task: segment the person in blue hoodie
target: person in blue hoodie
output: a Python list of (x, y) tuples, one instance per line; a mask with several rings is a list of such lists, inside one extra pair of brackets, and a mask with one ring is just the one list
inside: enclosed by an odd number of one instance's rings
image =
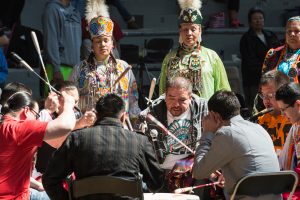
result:
[(42, 17), (43, 30), (44, 36), (44, 47), (46, 58), (46, 71), (49, 78), (49, 82), (53, 80), (53, 83), (59, 82), (63, 80), (67, 80), (69, 76), (72, 71), (74, 65), (80, 62), (81, 33), (81, 18), (79, 12), (71, 5), (70, 0), (48, 0), (45, 6), (44, 13)]
[(2, 49), (0, 47), (0, 88), (2, 89), (4, 87), (8, 74), (8, 68), (6, 59)]
[[(3, 51), (2, 48), (0, 48), (0, 88), (2, 89), (4, 87), (8, 74), (8, 68), (7, 61), (6, 59)], [(0, 45), (1, 47), (6, 44), (10, 41), (8, 39), (2, 30), (0, 30)]]

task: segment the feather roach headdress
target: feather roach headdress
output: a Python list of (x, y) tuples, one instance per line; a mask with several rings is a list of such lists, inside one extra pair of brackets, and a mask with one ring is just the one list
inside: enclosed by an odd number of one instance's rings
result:
[(178, 21), (179, 25), (182, 23), (187, 23), (202, 24), (202, 16), (200, 10), (202, 6), (202, 2), (199, 0), (178, 0), (181, 10), (181, 12)]
[(111, 36), (113, 32), (113, 27), (114, 25), (112, 21), (109, 17), (109, 9), (107, 5), (105, 4), (105, 0), (87, 0), (86, 9), (86, 19), (89, 24), (89, 31), (91, 35), (92, 38), (97, 36), (106, 35)]

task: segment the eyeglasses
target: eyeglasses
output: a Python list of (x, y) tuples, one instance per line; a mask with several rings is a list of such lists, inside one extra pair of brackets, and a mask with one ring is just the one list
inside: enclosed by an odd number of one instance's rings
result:
[(33, 109), (30, 109), (30, 111), (34, 114), (36, 119), (39, 119), (40, 118), (40, 114)]
[(275, 93), (271, 93), (265, 94), (259, 93), (258, 96), (262, 99), (270, 99), (275, 98)]
[(284, 108), (280, 109), (282, 115), (289, 107), (293, 107), (294, 105), (294, 103), (288, 105)]

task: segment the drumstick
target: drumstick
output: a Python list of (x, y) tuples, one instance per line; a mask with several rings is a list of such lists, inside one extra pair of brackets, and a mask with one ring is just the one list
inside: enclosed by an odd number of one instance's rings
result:
[(194, 154), (194, 151), (191, 149), (185, 144), (174, 135), (160, 122), (153, 116), (151, 114), (147, 114), (146, 119), (147, 119), (151, 121), (157, 125), (160, 129), (168, 135), (172, 137), (172, 138), (178, 142), (183, 146), (189, 151), (193, 154)]
[(179, 188), (175, 190), (174, 191), (175, 194), (178, 194), (191, 191), (194, 189), (199, 188), (210, 186), (213, 186), (219, 184), (219, 182), (212, 182), (214, 183), (203, 184), (196, 186), (181, 188)]
[[(50, 83), (45, 80), (31, 68), (27, 62), (25, 61), (19, 56), (15, 53), (13, 52), (11, 52), (12, 57), (17, 61), (23, 66), (27, 69), (32, 72), (46, 84), (51, 88), (53, 92), (54, 92), (58, 95), (62, 95), (61, 92), (60, 92), (53, 87)], [(74, 109), (80, 112), (80, 108), (79, 110), (78, 106), (75, 106)]]
[(123, 78), (132, 67), (133, 66), (128, 65), (128, 66), (120, 75), (113, 84), (112, 87), (113, 89), (117, 83)]
[[(47, 82), (50, 83), (49, 80), (48, 75), (47, 75), (44, 63), (42, 57), (39, 44), (37, 38), (36, 33), (33, 31), (31, 31), (31, 37), (33, 41), (35, 48), (39, 56), (39, 58), (41, 62), (42, 66)], [(52, 89), (53, 88), (49, 87), (50, 91), (52, 91)]]
[(154, 91), (156, 83), (156, 78), (153, 78), (150, 85), (149, 94), (148, 99), (146, 97), (147, 102), (148, 101), (148, 105), (150, 105), (151, 101)]
[(128, 128), (130, 131), (133, 131), (133, 128), (131, 123), (128, 117), (126, 117), (125, 121), (126, 121)]
[(44, 79), (32, 69), (26, 61), (25, 61), (19, 56), (15, 53), (13, 52), (11, 52), (11, 54), (16, 61), (17, 61), (23, 66), (27, 69), (32, 72), (46, 84), (50, 87), (48, 88), (51, 88), (56, 94), (61, 95), (61, 93), (55, 89), (51, 84)]
[(216, 170), (214, 173), (218, 176), (220, 176), (222, 173), (220, 171)]

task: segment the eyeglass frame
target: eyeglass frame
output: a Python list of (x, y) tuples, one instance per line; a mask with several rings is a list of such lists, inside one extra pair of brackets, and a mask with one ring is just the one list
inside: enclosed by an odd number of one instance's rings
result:
[(293, 33), (295, 36), (300, 34), (300, 31), (298, 30), (291, 31), (293, 30), (291, 30), (287, 30), (286, 33), (288, 36), (291, 36)]
[[(268, 100), (275, 98), (276, 94), (275, 92), (273, 93), (269, 93), (265, 95), (261, 94), (263, 93), (258, 93), (258, 95), (262, 100), (266, 99), (270, 99)], [(272, 97), (267, 96), (269, 95), (272, 95)]]
[(281, 114), (285, 114), (284, 113), (286, 110), (287, 109), (291, 107), (293, 107), (296, 102), (289, 104), (285, 107), (281, 109), (280, 110)]
[(31, 108), (28, 109), (34, 114), (36, 119), (39, 119), (40, 118), (40, 114), (38, 112)]

